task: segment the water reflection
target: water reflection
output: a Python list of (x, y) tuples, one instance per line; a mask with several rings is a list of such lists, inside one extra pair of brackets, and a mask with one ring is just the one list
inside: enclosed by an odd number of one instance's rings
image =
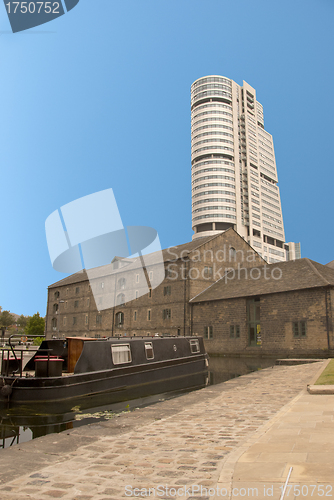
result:
[[(0, 412), (0, 448), (6, 448), (12, 445), (25, 442), (47, 434), (56, 433), (91, 423), (111, 419), (121, 412), (130, 411), (135, 408), (147, 406), (166, 399), (179, 396), (180, 392), (175, 393), (167, 393), (109, 405), (106, 396), (97, 396), (78, 400), (68, 413), (59, 414), (59, 404), (55, 405), (54, 410), (50, 405), (34, 407), (34, 415), (31, 414), (31, 408), (22, 406)], [(210, 357), (209, 364), (209, 384), (217, 384), (228, 380), (275, 364), (275, 359), (252, 358)]]
[(275, 359), (248, 357), (217, 357), (211, 356), (209, 362), (210, 385), (221, 383), (236, 377), (255, 371), (275, 365)]
[(6, 410), (0, 412), (0, 435), (1, 437), (0, 448), (6, 448), (15, 444), (22, 443), (48, 434), (57, 433), (89, 424), (108, 420), (123, 412), (127, 412), (137, 408), (148, 406), (152, 404), (184, 394), (186, 390), (169, 393), (161, 394), (118, 403), (109, 404), (105, 396), (98, 396), (82, 399), (77, 399), (73, 408), (68, 413), (48, 413), (50, 410), (50, 405), (38, 405), (38, 412), (36, 404), (34, 407), (35, 414), (31, 415), (31, 407), (19, 406)]

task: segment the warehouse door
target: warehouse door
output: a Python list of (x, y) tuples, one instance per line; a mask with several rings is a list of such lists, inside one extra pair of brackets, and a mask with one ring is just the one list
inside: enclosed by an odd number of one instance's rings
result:
[(261, 333), (260, 314), (260, 298), (255, 298), (247, 301), (247, 312), (248, 322), (249, 342), (249, 346), (258, 347), (262, 345)]

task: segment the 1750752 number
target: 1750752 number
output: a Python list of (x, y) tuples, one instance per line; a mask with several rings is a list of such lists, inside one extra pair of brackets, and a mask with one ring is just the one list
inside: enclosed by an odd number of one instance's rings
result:
[[(298, 484), (292, 485), (288, 484), (286, 488), (286, 493), (287, 498), (291, 493), (294, 498), (299, 496), (302, 497), (317, 497), (315, 498), (322, 497), (332, 497), (332, 492), (333, 488), (331, 484), (323, 485), (319, 484), (313, 485), (305, 485), (307, 484), (302, 485)], [(285, 487), (280, 486), (283, 493)]]
[(44, 12), (47, 14), (61, 14), (59, 10), (59, 6), (60, 6), (59, 2), (52, 2), (48, 1), (44, 2), (38, 1), (40, 2), (31, 2), (24, 1), (20, 2), (8, 2), (6, 5), (8, 14), (13, 13), (19, 13), (19, 12), (23, 14), (27, 13), (31, 13), (31, 14)]

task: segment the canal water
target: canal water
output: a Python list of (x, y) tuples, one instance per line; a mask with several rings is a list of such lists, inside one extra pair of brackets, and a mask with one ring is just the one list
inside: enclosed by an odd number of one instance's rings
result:
[[(85, 398), (82, 405), (78, 404), (70, 412), (63, 414), (51, 415), (47, 413), (47, 408), (38, 415), (23, 416), (21, 411), (19, 416), (6, 412), (0, 413), (0, 450), (17, 444), (22, 443), (47, 434), (55, 433), (89, 424), (111, 419), (124, 412), (130, 411), (136, 408), (143, 407), (180, 395), (179, 393), (166, 393), (121, 403), (108, 405), (104, 398), (92, 400), (90, 405)], [(276, 360), (272, 359), (255, 358), (209, 357), (209, 381), (211, 385), (220, 383), (236, 377), (274, 365)], [(82, 407), (87, 408), (82, 411)]]

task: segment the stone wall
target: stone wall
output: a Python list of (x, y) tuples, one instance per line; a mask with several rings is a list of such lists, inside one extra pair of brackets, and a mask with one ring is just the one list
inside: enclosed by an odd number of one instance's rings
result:
[[(140, 271), (123, 269), (120, 274), (126, 278), (125, 294), (134, 300), (126, 300), (125, 304), (111, 308), (103, 309), (108, 291), (120, 293), (118, 278), (114, 276), (97, 277), (92, 284), (84, 274), (81, 279), (79, 274), (49, 287), (47, 314), (47, 337), (85, 336), (100, 337), (116, 335), (151, 335), (157, 333), (176, 335), (190, 335), (191, 325), (189, 300), (204, 290), (224, 275), (227, 269), (239, 266), (250, 267), (263, 264), (261, 257), (233, 230), (229, 230), (203, 244), (198, 240), (198, 248), (190, 252), (180, 252), (176, 246), (165, 251), (165, 268), (169, 270), (169, 274), (159, 286), (149, 292), (144, 274)], [(124, 314), (124, 323), (120, 327), (116, 323), (116, 316), (119, 312)], [(156, 272), (153, 267), (147, 270), (147, 277), (151, 271)], [(101, 286), (101, 294), (95, 293)], [(138, 298), (134, 298), (138, 290)], [(92, 287), (95, 287), (93, 296)]]
[[(196, 303), (192, 305), (192, 334), (204, 335), (204, 329), (212, 325), (213, 338), (205, 340), (207, 352), (213, 354), (232, 354), (241, 355), (246, 354), (297, 357), (315, 355), (321, 357), (327, 357), (334, 348), (333, 328), (329, 329), (330, 351), (328, 349), (327, 324), (325, 290), (321, 288), (316, 288), (289, 292), (264, 295), (260, 296), (260, 307), (261, 345), (250, 347), (249, 342), (249, 336), (247, 312), (247, 298), (240, 298), (214, 301), (202, 303)], [(306, 335), (295, 337), (293, 327), (293, 322), (306, 322)], [(240, 338), (230, 337), (230, 325), (238, 325), (240, 329)]]

